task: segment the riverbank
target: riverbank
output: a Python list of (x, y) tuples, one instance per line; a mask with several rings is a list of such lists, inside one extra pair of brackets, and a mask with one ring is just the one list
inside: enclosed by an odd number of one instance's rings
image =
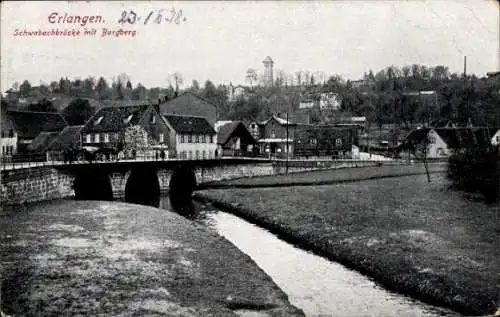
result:
[[(448, 190), (444, 174), (432, 174), (432, 183), (427, 183), (426, 175), (399, 177), (323, 186), (296, 186), (279, 188), (229, 189), (220, 190), (214, 189), (197, 192), (195, 197), (266, 228), (285, 240), (354, 269), (372, 277), (387, 288), (421, 299), (432, 304), (449, 307), (458, 312), (468, 315), (492, 314), (498, 307), (498, 242), (499, 224), (496, 215), (498, 206), (488, 206), (482, 203), (464, 199), (462, 193)], [(251, 185), (251, 179), (245, 179), (245, 184)], [(255, 178), (255, 183), (262, 184), (262, 180)], [(299, 177), (305, 178), (309, 173), (305, 173)]]
[(115, 202), (77, 201), (53, 201), (0, 210), (0, 242), (1, 310), (8, 315), (17, 316), (79, 315), (98, 316), (252, 316), (260, 314), (272, 316), (305, 316), (302, 312), (290, 304), (285, 293), (247, 256), (225, 239), (213, 232), (172, 212), (149, 207)]
[[(409, 165), (386, 165), (367, 167), (328, 169), (266, 176), (238, 178), (236, 179), (210, 182), (199, 185), (199, 189), (232, 188), (244, 188), (302, 186), (317, 185), (323, 185), (352, 182), (363, 180), (398, 177), (409, 175), (418, 175), (427, 173), (422, 163), (417, 163)], [(440, 174), (447, 172), (447, 163), (430, 163), (429, 168), (430, 174)]]

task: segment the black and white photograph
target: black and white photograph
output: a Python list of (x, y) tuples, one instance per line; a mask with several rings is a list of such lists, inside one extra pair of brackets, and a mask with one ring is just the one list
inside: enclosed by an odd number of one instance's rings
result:
[(9, 1), (0, 2), (0, 131), (0, 317), (88, 316), (117, 317), (487, 317), (500, 316), (500, 3), (494, 0), (150, 1)]

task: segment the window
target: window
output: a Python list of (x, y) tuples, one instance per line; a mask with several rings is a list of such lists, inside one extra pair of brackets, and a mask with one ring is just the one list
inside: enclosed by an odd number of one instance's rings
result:
[(309, 141), (309, 143), (314, 145), (317, 144), (317, 139), (315, 138), (311, 138)]
[(206, 143), (206, 135), (201, 135), (201, 143)]
[(9, 138), (15, 137), (14, 136), (14, 134), (13, 129), (9, 129)]
[(271, 130), (271, 138), (276, 138), (276, 130), (272, 129), (274, 130)]
[(87, 143), (91, 143), (91, 134), (86, 134), (85, 138), (86, 138), (85, 142)]
[(444, 150), (443, 148), (440, 148), (436, 149), (436, 154), (439, 156), (444, 156), (445, 154)]
[(432, 136), (429, 137), (429, 142), (432, 144), (436, 143), (436, 137)]
[(192, 135), (190, 134), (188, 134), (188, 143), (192, 143)]
[(199, 135), (195, 135), (195, 143), (199, 143)]
[(209, 136), (209, 140), (210, 142), (208, 143), (213, 143), (213, 135), (211, 135)]
[(161, 133), (159, 135), (159, 142), (162, 143), (164, 142), (164, 135), (165, 134)]
[(185, 138), (184, 134), (181, 134), (180, 137), (180, 143), (184, 143), (185, 142)]
[(341, 138), (337, 138), (336, 141), (336, 145), (342, 145), (342, 143), (343, 143)]
[(105, 143), (109, 143), (109, 134), (107, 133), (105, 134), (104, 135), (104, 141)]
[(206, 159), (206, 152), (204, 149), (202, 152), (202, 158), (205, 159)]
[(500, 141), (500, 136), (496, 136), (496, 142), (499, 143)]
[(192, 159), (192, 152), (190, 149), (188, 152), (188, 159)]
[(195, 157), (197, 161), (199, 158), (199, 154), (200, 154), (199, 150), (196, 150), (195, 153)]
[(99, 143), (99, 134), (94, 134), (94, 143)]
[(5, 133), (3, 129), (1, 132), (1, 137), (4, 138), (5, 137)]
[(186, 151), (182, 151), (181, 156), (182, 159), (186, 159), (187, 158)]
[(7, 154), (5, 152), (5, 146), (2, 146), (2, 155), (3, 155)]
[(156, 116), (153, 114), (152, 113), (151, 120), (151, 124), (155, 124), (156, 122)]

